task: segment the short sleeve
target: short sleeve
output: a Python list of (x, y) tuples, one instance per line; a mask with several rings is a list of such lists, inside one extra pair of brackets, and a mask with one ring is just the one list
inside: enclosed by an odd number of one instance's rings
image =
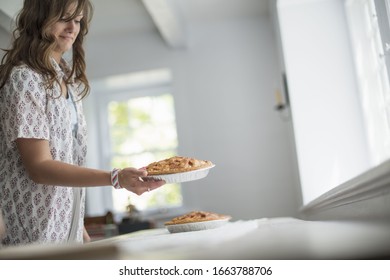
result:
[(38, 75), (27, 68), (23, 67), (21, 68), (16, 68), (11, 74), (7, 92), (6, 93), (6, 107), (3, 122), (4, 122), (7, 144), (9, 145), (18, 138), (22, 138), (49, 139), (49, 129), (46, 111), (47, 96), (42, 81)]

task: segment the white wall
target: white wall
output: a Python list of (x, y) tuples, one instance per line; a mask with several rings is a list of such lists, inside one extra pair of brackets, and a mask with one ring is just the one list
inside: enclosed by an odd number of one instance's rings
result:
[(183, 184), (184, 201), (187, 208), (215, 211), (230, 214), (236, 219), (282, 216), (297, 216), (300, 203), (300, 197), (294, 174), (294, 162), (289, 122), (283, 122), (274, 108), (274, 91), (279, 86), (280, 74), (277, 60), (276, 45), (270, 18), (264, 17), (231, 22), (222, 22), (205, 25), (201, 23), (188, 27), (189, 45), (186, 49), (174, 50), (167, 47), (157, 33), (141, 34), (131, 37), (124, 34), (111, 34), (100, 39), (87, 41), (88, 66), (89, 76), (94, 79), (108, 75), (122, 74), (137, 71), (169, 67), (173, 75), (173, 94), (175, 99), (179, 138), (179, 153), (213, 161), (217, 165), (205, 179)]
[(2, 28), (0, 28), (0, 57), (2, 58), (4, 54), (5, 53), (1, 50), (4, 49), (11, 47), (9, 46), (11, 35), (6, 31)]

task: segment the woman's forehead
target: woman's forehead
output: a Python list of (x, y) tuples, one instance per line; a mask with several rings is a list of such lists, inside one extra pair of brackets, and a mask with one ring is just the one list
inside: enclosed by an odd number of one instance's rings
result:
[(78, 12), (76, 10), (78, 7), (78, 1), (73, 1), (73, 2), (69, 4), (64, 13), (64, 15), (69, 16), (75, 15), (76, 16), (83, 16), (83, 11), (81, 8), (80, 11), (76, 14), (74, 13)]

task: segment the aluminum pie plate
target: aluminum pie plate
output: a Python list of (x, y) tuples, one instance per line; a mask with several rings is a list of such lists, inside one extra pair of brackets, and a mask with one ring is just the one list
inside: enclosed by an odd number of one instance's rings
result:
[(150, 180), (165, 180), (166, 183), (179, 183), (197, 180), (203, 178), (207, 176), (211, 168), (215, 167), (215, 165), (213, 165), (208, 167), (197, 170), (171, 174), (155, 175), (144, 177), (143, 179), (147, 181)]
[(230, 218), (225, 218), (227, 219), (214, 220), (210, 221), (198, 222), (188, 223), (182, 224), (166, 225), (166, 227), (170, 233), (188, 232), (193, 231), (198, 231), (212, 229), (220, 227), (227, 224), (229, 222)]

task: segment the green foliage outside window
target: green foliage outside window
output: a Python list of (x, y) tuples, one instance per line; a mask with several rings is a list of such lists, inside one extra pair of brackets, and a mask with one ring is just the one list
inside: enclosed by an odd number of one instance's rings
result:
[[(120, 102), (116, 101), (110, 102), (108, 106), (110, 131), (111, 151), (111, 166), (122, 168), (129, 166), (139, 168), (147, 165), (148, 163), (176, 155), (177, 146), (178, 146), (173, 99), (170, 93), (158, 96), (151, 96), (138, 98), (134, 98)], [(182, 202), (181, 190), (179, 184), (167, 184), (157, 190), (138, 196), (125, 190), (113, 191), (114, 207), (116, 211), (125, 211), (129, 200), (135, 205), (138, 210), (143, 210), (156, 208), (180, 206)]]

